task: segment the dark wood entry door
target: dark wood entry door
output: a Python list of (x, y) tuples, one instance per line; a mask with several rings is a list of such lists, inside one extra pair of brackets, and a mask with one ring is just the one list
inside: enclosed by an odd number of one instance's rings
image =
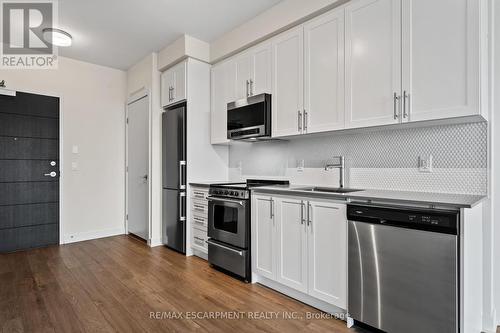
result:
[(0, 252), (8, 252), (50, 245), (59, 243), (59, 98), (18, 92), (16, 96), (8, 96), (0, 95)]

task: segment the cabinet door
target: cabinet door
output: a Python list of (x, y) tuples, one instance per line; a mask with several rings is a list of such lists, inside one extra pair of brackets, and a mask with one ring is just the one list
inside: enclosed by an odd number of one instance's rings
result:
[(161, 74), (161, 103), (162, 107), (168, 106), (168, 105), (172, 103), (172, 89), (174, 85), (174, 73), (172, 69), (166, 71)]
[(304, 97), (305, 111), (304, 127), (307, 133), (320, 132), (341, 129), (345, 127), (344, 116), (345, 112), (344, 101), (344, 10), (340, 9), (326, 14), (304, 25), (305, 75)]
[(187, 99), (186, 90), (187, 62), (183, 61), (171, 69), (174, 73), (174, 79), (175, 81), (173, 87), (174, 87), (173, 92), (173, 102), (175, 103)]
[(273, 136), (277, 137), (281, 136), (302, 134), (303, 90), (303, 26), (293, 29), (282, 34), (275, 38), (272, 43), (273, 53), (273, 92), (272, 101), (273, 107), (272, 118)]
[(252, 244), (253, 250), (252, 256), (253, 262), (253, 271), (260, 275), (272, 279), (276, 279), (275, 260), (274, 240), (275, 232), (275, 223), (273, 207), (273, 200), (271, 197), (263, 196), (253, 196), (254, 199), (252, 203), (252, 228), (253, 240)]
[(228, 142), (227, 137), (227, 103), (235, 99), (236, 68), (234, 62), (230, 60), (213, 66), (211, 72), (211, 144), (224, 144)]
[(479, 105), (479, 81), (480, 69), (479, 65), (480, 53), (479, 32), (480, 1), (474, 0), (403, 0), (403, 89), (407, 94), (405, 106), (404, 120), (416, 121), (454, 117), (478, 114), (480, 110)]
[(252, 76), (253, 68), (252, 54), (250, 52), (246, 52), (241, 55), (237, 56), (234, 60), (236, 67), (236, 99), (241, 99), (250, 96), (250, 80)]
[(271, 44), (267, 43), (258, 46), (252, 50), (253, 56), (253, 74), (251, 78), (252, 82), (251, 81), (250, 89), (251, 95), (255, 95), (263, 93), (271, 93), (272, 87), (271, 89), (272, 80), (271, 82), (272, 72), (272, 61), (271, 52), (272, 54)]
[(308, 208), (308, 262), (309, 266), (308, 270), (309, 274), (308, 293), (312, 296), (344, 309), (346, 309), (347, 282), (347, 231), (346, 208), (346, 204), (337, 204), (328, 202), (310, 201)]
[(398, 123), (400, 115), (401, 69), (401, 9), (400, 0), (359, 0), (348, 3), (345, 10), (346, 62), (346, 127), (350, 128), (371, 126)]
[(292, 198), (281, 198), (276, 199), (277, 245), (277, 281), (287, 286), (303, 292), (307, 292), (307, 240), (306, 225), (304, 217), (305, 205), (303, 201)]

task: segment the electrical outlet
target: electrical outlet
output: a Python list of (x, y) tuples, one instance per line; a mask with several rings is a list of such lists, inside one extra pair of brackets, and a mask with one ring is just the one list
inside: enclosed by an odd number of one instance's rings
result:
[(302, 160), (298, 161), (297, 166), (297, 171), (299, 172), (303, 172), (305, 167), (305, 162), (302, 158)]
[(418, 165), (419, 172), (427, 173), (431, 173), (433, 170), (433, 159), (432, 155), (421, 155), (423, 156), (419, 156), (419, 160)]

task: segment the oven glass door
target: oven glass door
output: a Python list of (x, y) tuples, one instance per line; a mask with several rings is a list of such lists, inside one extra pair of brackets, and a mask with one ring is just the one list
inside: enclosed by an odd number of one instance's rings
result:
[(246, 248), (248, 244), (249, 217), (248, 212), (248, 200), (235, 200), (223, 198), (210, 197), (208, 209), (209, 216), (208, 231), (208, 236), (216, 240), (230, 244), (237, 247)]

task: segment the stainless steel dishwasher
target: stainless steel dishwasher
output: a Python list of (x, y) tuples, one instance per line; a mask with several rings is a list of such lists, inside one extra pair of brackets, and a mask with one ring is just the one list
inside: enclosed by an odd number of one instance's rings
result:
[(459, 213), (455, 211), (425, 210), (362, 205), (347, 205), (348, 227), (348, 313), (355, 321), (391, 333), (439, 333), (459, 333), (459, 256)]

